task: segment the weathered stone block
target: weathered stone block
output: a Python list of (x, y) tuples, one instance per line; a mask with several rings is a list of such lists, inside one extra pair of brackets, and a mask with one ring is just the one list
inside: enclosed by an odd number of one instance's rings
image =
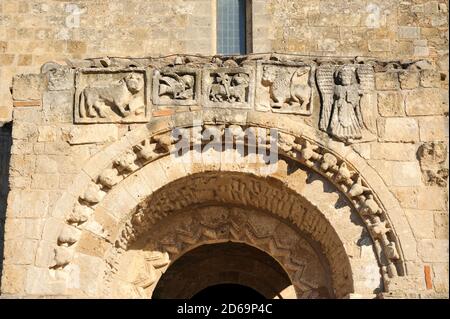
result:
[(438, 239), (448, 239), (449, 237), (449, 216), (448, 212), (434, 212), (434, 229), (435, 237)]
[(418, 249), (419, 257), (425, 262), (448, 262), (448, 258), (449, 252), (448, 248), (449, 244), (448, 240), (428, 239), (418, 240)]
[(440, 73), (436, 70), (423, 70), (422, 72), (421, 70), (420, 82), (421, 86), (427, 88), (436, 88), (440, 87), (441, 81), (441, 77)]
[(49, 91), (43, 93), (43, 120), (47, 123), (72, 123), (73, 119), (73, 91)]
[(378, 111), (381, 116), (405, 116), (403, 97), (399, 92), (384, 92), (382, 93), (378, 93)]
[(18, 190), (13, 190), (9, 193), (8, 202), (9, 210), (11, 213), (11, 217), (24, 218), (29, 218), (44, 217), (47, 213), (48, 208), (49, 204), (49, 196), (48, 192), (42, 191)]
[(38, 137), (38, 142), (53, 142), (61, 138), (61, 130), (59, 127), (53, 126), (40, 126), (38, 129), (39, 134)]
[(375, 52), (379, 52), (390, 51), (391, 46), (390, 45), (390, 40), (388, 39), (376, 39), (372, 40), (369, 40), (368, 43), (368, 47), (369, 51)]
[(419, 189), (418, 196), (418, 208), (428, 210), (447, 210), (447, 199), (446, 190), (443, 188), (435, 186), (424, 186)]
[(393, 142), (413, 142), (419, 140), (419, 128), (418, 124), (416, 120), (412, 118), (387, 118), (383, 119), (378, 119), (377, 123), (379, 135), (382, 141)]
[(435, 235), (434, 230), (434, 217), (432, 211), (412, 210), (407, 210), (406, 214), (409, 223), (413, 231), (413, 233), (416, 239), (434, 239)]
[(398, 76), (398, 72), (383, 72), (379, 73), (375, 73), (375, 78), (376, 88), (379, 90), (396, 90), (400, 88), (399, 78)]
[(392, 190), (395, 196), (398, 200), (403, 208), (417, 208), (418, 204), (417, 196), (418, 192), (417, 188), (415, 187), (392, 187)]
[(55, 174), (33, 174), (32, 176), (32, 180), (31, 187), (34, 189), (38, 189), (49, 190), (58, 189), (59, 187), (59, 175)]
[(2, 294), (21, 295), (24, 293), (24, 289), (26, 281), (26, 276), (28, 267), (23, 265), (4, 264), (2, 271), (2, 281), (1, 290)]
[(68, 142), (72, 145), (80, 144), (103, 143), (112, 142), (118, 139), (118, 127), (113, 124), (96, 124), (98, 125), (80, 126), (75, 126), (71, 128), (68, 132)]
[(421, 185), (422, 176), (419, 164), (416, 162), (393, 162), (392, 165), (393, 173), (392, 171), (393, 177), (393, 186), (416, 186)]
[(419, 75), (420, 73), (416, 71), (404, 71), (399, 73), (399, 77), (401, 88), (402, 89), (404, 90), (409, 89), (414, 89), (418, 87), (419, 85)]
[(444, 262), (446, 263), (434, 263), (432, 266), (434, 276), (433, 277), (433, 285), (436, 292), (441, 293), (445, 293), (448, 299), (449, 285), (449, 267), (448, 262)]
[(443, 141), (448, 139), (449, 121), (448, 117), (435, 116), (433, 117), (424, 117), (419, 119), (420, 140), (425, 142), (428, 141)]
[(371, 149), (372, 159), (379, 159), (399, 161), (414, 161), (416, 158), (417, 147), (415, 144), (405, 143), (373, 143)]
[(420, 28), (415, 26), (399, 26), (398, 29), (399, 38), (404, 39), (418, 39), (420, 36)]
[(51, 70), (47, 73), (48, 79), (48, 90), (51, 91), (72, 90), (74, 87), (74, 70), (67, 68), (56, 68)]
[(34, 263), (34, 259), (36, 254), (38, 244), (38, 240), (20, 239), (11, 240), (5, 241), (4, 256), (4, 264), (26, 265), (30, 265)]
[(406, 111), (407, 115), (411, 116), (424, 115), (437, 115), (442, 114), (443, 110), (443, 103), (442, 94), (439, 89), (419, 89), (409, 92), (405, 96), (405, 103)]
[(46, 88), (47, 84), (47, 80), (45, 75), (39, 74), (28, 74), (24, 75), (18, 75), (13, 78), (13, 100), (40, 100), (43, 92)]

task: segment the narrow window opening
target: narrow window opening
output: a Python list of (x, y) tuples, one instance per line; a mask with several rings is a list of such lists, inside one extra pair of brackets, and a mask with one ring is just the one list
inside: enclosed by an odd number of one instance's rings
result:
[(249, 41), (250, 21), (251, 13), (251, 5), (249, 0), (217, 0), (217, 53), (225, 55), (234, 55), (245, 54), (249, 52), (250, 45)]

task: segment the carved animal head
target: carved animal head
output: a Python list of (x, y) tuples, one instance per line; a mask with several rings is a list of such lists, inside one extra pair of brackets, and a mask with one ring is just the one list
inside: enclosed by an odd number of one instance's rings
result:
[(186, 88), (188, 88), (188, 89), (193, 87), (194, 85), (194, 77), (192, 75), (188, 75), (186, 74), (181, 77), (184, 83)]
[(142, 76), (134, 73), (131, 73), (124, 78), (126, 85), (128, 89), (131, 93), (136, 93), (140, 91), (143, 87), (144, 85), (144, 81)]
[(264, 66), (263, 69), (263, 70), (262, 80), (265, 82), (273, 83), (278, 73), (277, 72), (275, 68), (272, 68), (268, 66)]

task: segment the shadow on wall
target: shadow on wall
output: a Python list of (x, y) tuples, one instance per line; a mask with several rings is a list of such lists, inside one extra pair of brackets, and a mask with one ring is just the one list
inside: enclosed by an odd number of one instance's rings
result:
[(9, 173), (10, 153), (12, 141), (11, 135), (12, 127), (12, 123), (8, 123), (0, 127), (0, 287), (1, 284), (3, 265), (4, 233), (4, 228), (6, 216), (7, 197), (9, 190)]

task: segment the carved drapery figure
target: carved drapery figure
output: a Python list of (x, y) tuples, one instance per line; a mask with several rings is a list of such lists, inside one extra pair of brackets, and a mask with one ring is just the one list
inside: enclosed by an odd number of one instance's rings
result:
[(345, 65), (337, 67), (332, 65), (325, 65), (318, 68), (317, 75), (317, 82), (321, 93), (322, 101), (322, 106), (319, 124), (320, 129), (330, 134), (334, 137), (345, 142), (349, 142), (363, 138), (363, 132), (366, 130), (373, 135), (376, 131), (375, 126), (374, 103), (370, 92), (373, 91), (373, 71), (370, 66), (360, 65)]

